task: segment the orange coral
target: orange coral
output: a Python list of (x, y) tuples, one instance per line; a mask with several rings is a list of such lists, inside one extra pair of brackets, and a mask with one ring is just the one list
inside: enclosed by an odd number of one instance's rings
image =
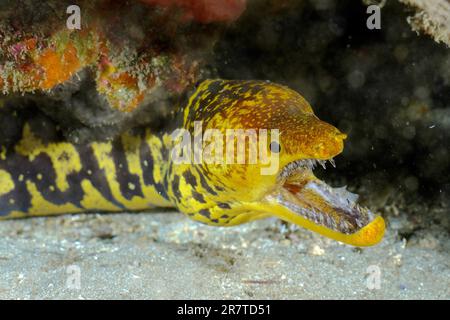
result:
[(115, 108), (122, 111), (130, 111), (142, 101), (144, 97), (144, 91), (139, 90), (138, 82), (136, 78), (125, 72), (116, 72), (114, 67), (108, 62), (103, 62), (103, 71), (100, 75), (97, 82), (97, 88), (99, 92), (105, 94), (111, 105)]
[[(98, 93), (104, 95), (110, 106), (122, 111), (133, 111), (156, 85), (161, 85), (171, 92), (178, 93), (184, 90), (186, 86), (195, 81), (199, 66), (198, 57), (194, 58), (175, 45), (167, 45), (167, 38), (180, 37), (179, 29), (188, 21), (178, 24), (166, 19), (162, 26), (159, 22), (156, 26), (148, 25), (167, 15), (167, 10), (155, 10), (153, 6), (141, 5), (154, 18), (146, 20), (140, 31), (145, 33), (138, 44), (131, 44), (127, 37), (135, 35), (122, 30), (130, 23), (123, 18), (129, 8), (125, 1), (113, 2), (106, 0), (98, 0), (85, 5), (83, 30), (67, 30), (64, 20), (52, 21), (36, 30), (16, 32), (10, 25), (0, 23), (0, 49), (8, 54), (0, 57), (0, 90), (7, 94), (11, 92), (25, 93), (40, 90), (46, 91), (69, 80), (83, 68), (92, 67), (95, 72)], [(245, 6), (245, 1), (241, 0), (226, 1), (220, 6), (207, 1), (202, 6), (194, 5), (188, 1), (170, 1), (165, 4), (178, 5), (194, 14), (196, 20), (204, 22), (214, 20), (218, 21), (235, 18), (240, 14)], [(165, 7), (163, 1), (150, 1), (151, 3)], [(204, 16), (205, 12), (211, 12), (210, 16)]]
[[(82, 47), (84, 42), (91, 36), (91, 32), (87, 31), (79, 32), (76, 36), (72, 37), (72, 33), (64, 28), (54, 34), (51, 38), (45, 39), (39, 39), (38, 35), (33, 38), (27, 38), (8, 45), (3, 45), (11, 54), (10, 59), (4, 62), (3, 69), (4, 71), (1, 78), (0, 87), (4, 92), (20, 92), (22, 93), (37, 90), (50, 90), (55, 86), (68, 80), (77, 72), (82, 68), (95, 62), (97, 53), (91, 49), (86, 51), (83, 55), (77, 47)], [(68, 38), (65, 42), (61, 44), (61, 38)]]
[(46, 48), (38, 58), (36, 62), (42, 69), (45, 75), (43, 82), (39, 85), (43, 89), (50, 89), (56, 85), (69, 79), (80, 67), (80, 62), (78, 57), (76, 48), (71, 44), (69, 43), (62, 54), (51, 48)]

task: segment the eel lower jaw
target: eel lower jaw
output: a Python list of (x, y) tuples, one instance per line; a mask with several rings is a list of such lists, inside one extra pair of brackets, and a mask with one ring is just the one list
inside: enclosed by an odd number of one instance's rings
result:
[[(357, 246), (370, 246), (379, 242), (383, 237), (385, 226), (383, 218), (374, 214), (368, 209), (357, 204), (358, 196), (346, 190), (346, 188), (333, 188), (316, 178), (311, 170), (318, 164), (325, 166), (325, 161), (307, 159), (289, 163), (279, 172), (277, 187), (265, 197), (265, 202), (269, 205), (271, 213), (286, 221), (302, 226), (338, 241)], [(334, 165), (332, 159), (330, 162)]]

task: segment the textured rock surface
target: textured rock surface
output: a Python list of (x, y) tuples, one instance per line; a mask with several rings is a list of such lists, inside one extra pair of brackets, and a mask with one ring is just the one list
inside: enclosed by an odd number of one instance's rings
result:
[(414, 31), (423, 32), (431, 36), (435, 41), (444, 43), (450, 46), (450, 3), (445, 0), (400, 0), (400, 2), (404, 3), (416, 9), (416, 14), (407, 19)]
[(200, 67), (207, 59), (219, 30), (225, 25), (225, 21), (236, 19), (245, 8), (245, 1), (230, 1), (222, 9), (226, 11), (226, 15), (212, 14), (217, 7), (190, 5), (185, 1), (116, 1), (102, 0), (78, 2), (80, 10), (80, 29), (69, 30), (66, 26), (66, 9), (72, 2), (51, 0), (43, 2), (21, 0), (17, 3), (9, 0), (1, 3), (0, 20), (0, 91), (4, 94), (2, 101), (18, 96), (25, 96), (25, 101), (15, 100), (19, 104), (27, 105), (27, 101), (32, 101), (62, 126), (61, 130), (70, 141), (80, 143), (97, 138), (109, 139), (131, 126), (149, 124), (175, 110), (177, 106), (174, 100), (196, 82), (200, 72)]

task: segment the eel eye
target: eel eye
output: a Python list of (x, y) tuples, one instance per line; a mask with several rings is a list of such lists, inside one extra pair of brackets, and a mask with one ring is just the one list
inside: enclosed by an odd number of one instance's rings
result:
[(281, 147), (279, 143), (275, 141), (272, 141), (270, 144), (270, 148), (273, 153), (279, 153), (281, 151)]

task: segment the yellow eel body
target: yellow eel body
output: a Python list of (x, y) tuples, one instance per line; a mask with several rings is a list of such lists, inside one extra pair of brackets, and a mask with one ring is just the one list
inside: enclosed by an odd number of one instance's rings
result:
[[(262, 81), (206, 80), (199, 85), (187, 104), (179, 110), (167, 129), (157, 132), (146, 129), (127, 132), (111, 142), (94, 142), (84, 145), (74, 145), (59, 137), (45, 135), (45, 128), (25, 122), (17, 142), (0, 148), (0, 219), (69, 213), (136, 211), (156, 207), (174, 207), (196, 221), (217, 226), (231, 226), (258, 219), (274, 216), (309, 229), (336, 240), (356, 246), (368, 246), (380, 242), (384, 232), (383, 218), (356, 204), (357, 196), (341, 188), (331, 188), (313, 175), (312, 170), (316, 164), (323, 164), (342, 152), (345, 135), (334, 127), (318, 119), (307, 101), (296, 92), (284, 86)], [(276, 166), (266, 161), (250, 161), (250, 137), (242, 150), (237, 146), (227, 150), (228, 142), (220, 143), (218, 136), (229, 137), (230, 132), (242, 132), (256, 135), (258, 154), (276, 156)], [(209, 150), (207, 161), (194, 151), (190, 153), (199, 143), (201, 151)], [(240, 161), (229, 162), (225, 155), (237, 160), (239, 151), (245, 151)], [(206, 132), (212, 133), (208, 138)]]

